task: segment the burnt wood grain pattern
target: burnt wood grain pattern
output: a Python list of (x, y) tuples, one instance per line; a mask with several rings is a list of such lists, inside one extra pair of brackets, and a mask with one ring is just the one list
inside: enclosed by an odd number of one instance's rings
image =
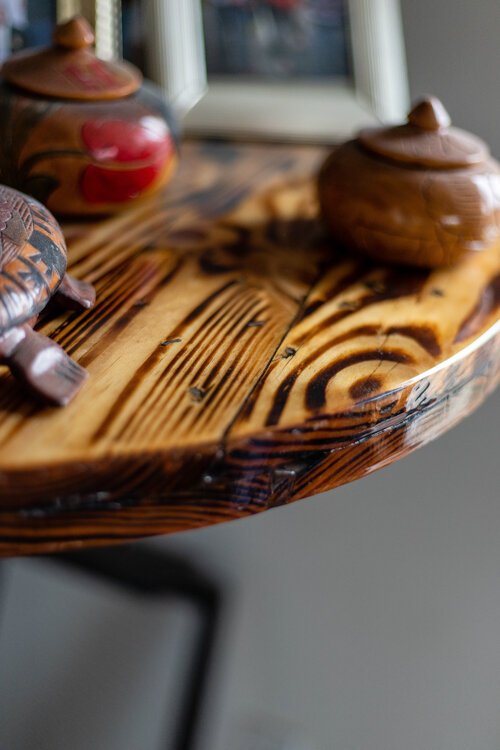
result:
[(123, 542), (149, 535), (168, 533), (246, 516), (350, 482), (403, 456), (444, 432), (478, 406), (497, 385), (500, 369), (500, 247), (466, 257), (452, 268), (430, 271), (385, 267), (346, 253), (331, 243), (318, 222), (314, 176), (326, 153), (316, 147), (186, 143), (179, 173), (165, 194), (148, 200), (129, 212), (100, 223), (66, 225), (71, 273), (96, 285), (98, 305), (83, 314), (66, 313), (41, 320), (39, 329), (54, 338), (92, 377), (77, 399), (64, 410), (43, 408), (28, 402), (8, 372), (0, 371), (0, 554), (7, 556)]

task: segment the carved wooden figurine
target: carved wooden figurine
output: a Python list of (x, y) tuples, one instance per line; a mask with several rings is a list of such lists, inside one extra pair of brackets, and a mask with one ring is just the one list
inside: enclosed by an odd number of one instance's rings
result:
[(113, 212), (164, 186), (172, 175), (177, 159), (177, 150), (172, 117), (160, 91), (151, 84), (143, 84), (141, 73), (129, 63), (103, 61), (95, 57), (91, 48), (94, 38), (92, 29), (83, 18), (77, 17), (55, 28), (54, 47), (24, 51), (13, 55), (2, 67), (3, 80), (0, 86), (0, 181), (34, 196), (55, 213), (67, 215), (94, 215)]
[(66, 274), (67, 257), (65, 242), (60, 227), (44, 206), (30, 197), (8, 187), (0, 186), (0, 364), (7, 364), (15, 375), (44, 400), (57, 405), (64, 405), (72, 399), (86, 379), (87, 372), (74, 362), (56, 343), (32, 330), (38, 315), (54, 294), (64, 306), (80, 309), (90, 308), (96, 299), (92, 285), (77, 280)]
[(406, 124), (395, 127), (362, 130), (356, 139), (346, 143), (331, 154), (322, 167), (319, 177), (319, 195), (322, 214), (334, 238), (345, 246), (382, 261), (426, 267), (437, 267), (452, 264), (464, 253), (484, 249), (498, 236), (500, 228), (500, 169), (484, 142), (467, 132), (451, 127), (449, 116), (439, 100), (430, 96), (418, 102), (410, 113)]

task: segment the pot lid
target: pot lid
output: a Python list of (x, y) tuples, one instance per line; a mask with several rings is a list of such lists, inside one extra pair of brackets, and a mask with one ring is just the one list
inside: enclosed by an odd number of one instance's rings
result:
[(22, 51), (11, 56), (3, 65), (2, 72), (5, 80), (32, 93), (58, 98), (92, 101), (118, 99), (133, 93), (140, 87), (142, 80), (141, 72), (130, 64), (123, 61), (105, 61), (96, 57), (92, 48), (94, 41), (94, 33), (88, 22), (83, 17), (77, 16), (57, 26), (54, 33), (54, 43), (52, 47)]
[(450, 126), (451, 122), (448, 114), (440, 100), (434, 97), (427, 97), (417, 102), (409, 114), (407, 123), (396, 127), (372, 128), (361, 131), (359, 138), (362, 145), (370, 151), (398, 162), (419, 167), (427, 167), (444, 169), (466, 167), (482, 163), (488, 158), (490, 152), (487, 146), (482, 140), (467, 132)]

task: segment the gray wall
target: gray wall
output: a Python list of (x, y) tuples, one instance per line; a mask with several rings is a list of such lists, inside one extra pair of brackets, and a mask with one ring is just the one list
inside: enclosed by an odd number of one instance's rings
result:
[[(251, 519), (153, 542), (155, 546), (190, 553), (228, 584), (230, 594), (201, 750), (497, 750), (500, 745), (500, 505), (498, 458), (499, 396), (453, 431), (401, 462), (349, 487)], [(192, 613), (172, 606), (138, 607), (34, 561), (8, 563), (10, 577), (0, 633), (0, 746), (9, 750), (114, 750), (157, 749), (161, 731), (155, 719), (161, 712), (167, 723), (175, 704), (188, 638), (194, 626)], [(443, 98), (456, 122), (487, 137), (500, 155), (500, 103), (498, 77), (500, 22), (498, 0), (404, 0), (403, 5), (412, 92), (435, 92)]]
[(402, 4), (410, 82), (412, 96), (430, 92), (442, 98), (455, 124), (477, 133), (489, 142), (496, 156), (500, 158), (500, 78), (499, 74), (500, 58), (500, 3), (496, 0), (401, 0)]

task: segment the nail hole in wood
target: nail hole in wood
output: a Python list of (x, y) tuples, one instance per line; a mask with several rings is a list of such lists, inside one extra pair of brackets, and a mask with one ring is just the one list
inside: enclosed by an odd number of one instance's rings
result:
[(292, 357), (296, 354), (297, 350), (293, 347), (289, 346), (283, 351), (282, 358), (288, 358)]
[(374, 280), (365, 282), (365, 287), (369, 290), (377, 294), (381, 294), (385, 292), (386, 286), (380, 281)]
[(201, 402), (205, 397), (207, 393), (207, 391), (201, 388), (195, 386), (189, 388), (189, 392), (195, 402)]
[(249, 321), (246, 325), (246, 327), (260, 327), (264, 326), (266, 321), (260, 320), (251, 320), (253, 321)]

